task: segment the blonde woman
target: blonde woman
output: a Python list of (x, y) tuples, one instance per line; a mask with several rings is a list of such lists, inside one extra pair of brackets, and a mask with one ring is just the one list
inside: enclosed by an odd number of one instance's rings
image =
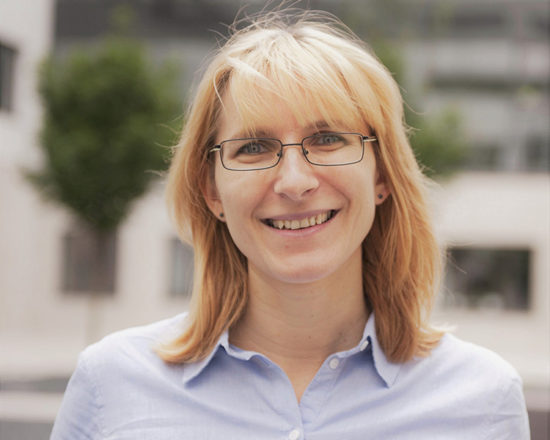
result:
[(395, 439), (529, 439), (528, 425), (520, 378), (510, 366), (491, 352), (463, 342), (430, 326), (428, 318), (440, 271), (440, 259), (426, 207), (423, 176), (411, 151), (403, 124), (402, 98), (390, 74), (359, 40), (340, 23), (323, 13), (290, 14), (286, 11), (264, 15), (233, 34), (213, 58), (199, 86), (168, 175), (168, 202), (182, 239), (191, 240), (196, 255), (192, 305), (189, 313), (149, 326), (119, 332), (84, 350), (70, 383), (53, 431), (52, 439)]

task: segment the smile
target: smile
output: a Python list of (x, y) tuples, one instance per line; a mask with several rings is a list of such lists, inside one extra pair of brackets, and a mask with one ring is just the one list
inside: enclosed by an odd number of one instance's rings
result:
[(265, 224), (271, 227), (282, 230), (284, 229), (291, 230), (295, 230), (302, 229), (322, 224), (333, 218), (338, 211), (332, 210), (312, 216), (299, 219), (286, 220), (280, 219), (275, 220), (271, 219), (262, 220)]

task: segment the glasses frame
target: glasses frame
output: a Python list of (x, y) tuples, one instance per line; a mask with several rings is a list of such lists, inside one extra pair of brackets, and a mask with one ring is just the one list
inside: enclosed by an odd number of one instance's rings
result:
[[(261, 137), (238, 138), (225, 140), (215, 145), (208, 151), (208, 155), (217, 151), (220, 151), (220, 160), (224, 168), (231, 171), (254, 171), (268, 169), (276, 167), (280, 162), (283, 155), (283, 148), (287, 146), (300, 146), (303, 155), (307, 162), (315, 166), (324, 166), (328, 167), (337, 166), (345, 166), (360, 162), (364, 156), (364, 146), (365, 142), (377, 142), (377, 136), (366, 136), (360, 133), (350, 132), (329, 132), (322, 134), (351, 135), (356, 135), (360, 137), (362, 142), (362, 146), (361, 157), (357, 160), (340, 164), (321, 164), (313, 162), (308, 158), (309, 151), (304, 146), (304, 142), (309, 139), (319, 135), (317, 134), (304, 137), (300, 143), (289, 143), (285, 144), (280, 140), (275, 138)], [(224, 164), (222, 151), (224, 143), (231, 141), (242, 141), (253, 140), (255, 139), (275, 141), (281, 144), (281, 148), (277, 154), (278, 158), (274, 164), (268, 166), (255, 168), (247, 168), (243, 169), (227, 167), (225, 163)]]

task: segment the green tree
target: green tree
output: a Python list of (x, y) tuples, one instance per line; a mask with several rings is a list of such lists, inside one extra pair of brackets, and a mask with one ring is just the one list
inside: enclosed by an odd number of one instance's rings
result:
[(166, 168), (170, 147), (175, 141), (176, 126), (182, 105), (177, 81), (177, 70), (167, 63), (157, 68), (148, 61), (143, 48), (135, 41), (121, 37), (110, 37), (92, 49), (79, 50), (62, 59), (49, 58), (43, 65), (39, 77), (39, 92), (43, 102), (44, 116), (40, 145), (43, 151), (42, 169), (26, 172), (27, 177), (44, 196), (65, 206), (77, 220), (66, 235), (64, 289), (72, 291), (110, 292), (115, 287), (116, 230), (131, 210), (132, 202), (144, 194), (158, 173)]
[(41, 144), (44, 155), (43, 169), (28, 174), (29, 178), (44, 195), (65, 205), (82, 221), (93, 229), (106, 232), (114, 230), (127, 215), (134, 200), (145, 193), (156, 172), (165, 168), (168, 147), (175, 139), (173, 126), (180, 111), (181, 103), (178, 97), (175, 70), (167, 65), (157, 70), (148, 63), (142, 46), (128, 39), (113, 37), (105, 40), (97, 49), (76, 52), (63, 60), (48, 59), (41, 68), (39, 90), (44, 105), (44, 122), (41, 134)]
[[(416, 111), (411, 102), (418, 99), (414, 91), (409, 94), (405, 94), (404, 99), (405, 103), (404, 112), (406, 124), (410, 127), (409, 136), (410, 142), (418, 161), (422, 167), (425, 174), (433, 177), (450, 175), (462, 165), (468, 152), (469, 147), (463, 132), (460, 114), (451, 107), (446, 107), (439, 113), (435, 115), (424, 115)], [(372, 47), (380, 59), (388, 68), (397, 82), (402, 86), (405, 82), (405, 66), (398, 47), (393, 43), (382, 40), (376, 40)]]

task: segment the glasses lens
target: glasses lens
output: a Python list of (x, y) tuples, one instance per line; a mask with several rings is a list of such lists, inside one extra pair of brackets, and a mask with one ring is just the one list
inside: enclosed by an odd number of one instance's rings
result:
[(274, 139), (254, 138), (230, 140), (221, 143), (222, 149), (222, 162), (226, 168), (237, 170), (243, 170), (267, 168), (274, 166), (279, 159), (278, 155), (281, 149), (281, 145), (280, 141)]
[(313, 164), (320, 165), (342, 165), (349, 164), (361, 161), (363, 156), (363, 141), (361, 135), (353, 133), (321, 133), (305, 138), (303, 142), (304, 147), (307, 151), (307, 160)]

